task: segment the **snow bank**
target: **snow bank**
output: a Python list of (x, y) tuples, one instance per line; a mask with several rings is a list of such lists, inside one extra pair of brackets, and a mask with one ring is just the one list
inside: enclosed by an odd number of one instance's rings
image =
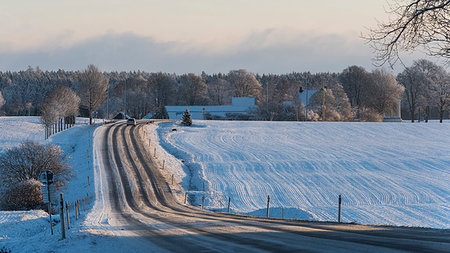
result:
[(171, 123), (159, 124), (158, 133), (161, 145), (179, 161), (183, 160), (184, 164), (178, 163), (174, 169), (176, 174), (183, 177), (178, 180), (189, 193), (192, 204), (201, 204), (201, 195), (205, 195), (208, 209), (225, 211), (230, 196), (232, 211), (262, 216), (266, 214), (267, 196), (271, 197), (271, 216), (320, 220), (336, 220), (338, 195), (343, 195), (342, 221), (369, 224), (386, 224), (443, 228), (450, 228), (448, 216), (450, 204), (450, 124), (371, 123), (263, 122), (195, 121), (193, 127), (184, 127)]

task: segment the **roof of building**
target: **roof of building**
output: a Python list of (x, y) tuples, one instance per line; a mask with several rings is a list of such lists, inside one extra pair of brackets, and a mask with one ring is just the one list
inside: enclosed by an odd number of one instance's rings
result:
[(132, 118), (123, 112), (119, 112), (113, 117), (111, 118), (117, 120), (124, 119), (128, 119)]

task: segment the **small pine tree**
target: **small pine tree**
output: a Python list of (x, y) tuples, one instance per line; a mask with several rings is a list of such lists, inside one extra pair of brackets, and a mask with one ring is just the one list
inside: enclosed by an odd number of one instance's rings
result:
[(192, 121), (190, 113), (188, 109), (185, 109), (187, 110), (183, 113), (182, 118), (181, 124), (185, 126), (190, 126), (192, 125)]

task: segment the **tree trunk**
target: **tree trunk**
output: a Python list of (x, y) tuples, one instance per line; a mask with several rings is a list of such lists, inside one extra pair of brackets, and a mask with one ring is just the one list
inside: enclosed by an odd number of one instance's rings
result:
[(92, 125), (93, 114), (91, 104), (89, 107), (89, 125)]

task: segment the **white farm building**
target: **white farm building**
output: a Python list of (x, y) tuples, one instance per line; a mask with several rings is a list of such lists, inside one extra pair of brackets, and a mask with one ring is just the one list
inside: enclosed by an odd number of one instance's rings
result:
[(170, 119), (179, 120), (187, 108), (190, 112), (192, 120), (193, 119), (201, 120), (206, 119), (206, 115), (218, 117), (226, 119), (230, 115), (241, 114), (245, 114), (252, 110), (256, 110), (255, 99), (254, 97), (232, 97), (232, 105), (203, 106), (164, 106), (167, 112)]

